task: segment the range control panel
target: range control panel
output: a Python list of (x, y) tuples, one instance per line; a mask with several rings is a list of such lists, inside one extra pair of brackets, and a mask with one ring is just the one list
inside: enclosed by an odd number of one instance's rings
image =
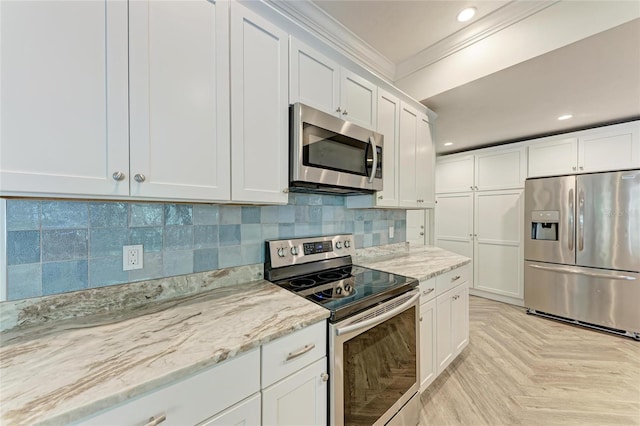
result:
[(270, 240), (266, 242), (268, 253), (272, 267), (279, 267), (335, 258), (355, 254), (353, 235), (349, 234), (340, 235), (313, 237), (285, 240)]

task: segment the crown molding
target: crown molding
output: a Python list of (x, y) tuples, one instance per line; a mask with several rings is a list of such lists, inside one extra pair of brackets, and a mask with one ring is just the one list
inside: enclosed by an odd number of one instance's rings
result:
[(394, 82), (410, 75), (417, 71), (443, 59), (471, 45), (527, 18), (559, 2), (561, 0), (545, 0), (541, 1), (513, 1), (456, 32), (409, 58), (397, 64)]
[(268, 5), (296, 23), (306, 30), (326, 43), (334, 49), (368, 69), (375, 72), (389, 81), (394, 81), (396, 70), (396, 65), (316, 5), (310, 0), (262, 0)]

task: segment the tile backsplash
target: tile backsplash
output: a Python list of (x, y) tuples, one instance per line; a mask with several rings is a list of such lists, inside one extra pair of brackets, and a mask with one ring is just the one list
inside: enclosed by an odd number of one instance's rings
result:
[[(6, 199), (6, 289), (7, 301), (84, 289), (264, 262), (264, 240), (341, 233), (353, 233), (357, 249), (406, 241), (406, 211), (400, 210), (346, 209), (343, 196), (300, 194), (290, 194), (289, 204), (282, 206), (243, 206), (202, 204), (32, 200)], [(144, 247), (144, 269), (122, 272), (122, 245), (141, 243)], [(388, 239), (388, 226), (395, 226), (394, 238)]]

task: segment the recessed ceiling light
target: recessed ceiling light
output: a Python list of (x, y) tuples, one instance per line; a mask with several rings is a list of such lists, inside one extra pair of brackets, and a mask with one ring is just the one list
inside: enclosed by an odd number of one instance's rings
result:
[(447, 142), (443, 144), (445, 145), (443, 146), (450, 146), (454, 144), (451, 142)]
[(571, 114), (564, 114), (566, 115), (562, 115), (557, 118), (559, 120), (565, 120), (569, 119), (573, 117)]
[(474, 7), (470, 7), (462, 10), (457, 16), (457, 20), (460, 22), (466, 22), (473, 18), (476, 12), (476, 8)]

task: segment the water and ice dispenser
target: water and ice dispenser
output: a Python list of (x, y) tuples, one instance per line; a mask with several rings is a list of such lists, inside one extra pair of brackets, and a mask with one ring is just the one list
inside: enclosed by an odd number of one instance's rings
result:
[(559, 233), (558, 227), (559, 227), (560, 212), (556, 210), (551, 211), (533, 211), (531, 221), (531, 238), (534, 240), (548, 240), (557, 241)]

